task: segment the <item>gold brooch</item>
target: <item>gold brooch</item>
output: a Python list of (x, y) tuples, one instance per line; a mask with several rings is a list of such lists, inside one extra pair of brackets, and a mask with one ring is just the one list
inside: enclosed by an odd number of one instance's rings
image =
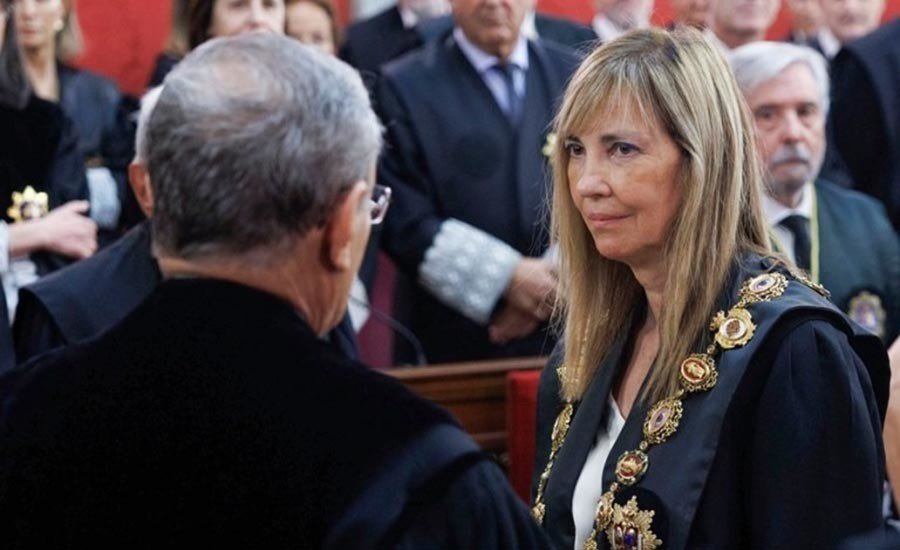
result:
[(758, 275), (746, 281), (742, 287), (741, 292), (742, 297), (754, 302), (767, 301), (781, 296), (784, 292), (788, 285), (788, 281), (786, 277), (780, 273), (773, 272)]
[(692, 354), (681, 363), (680, 370), (680, 382), (683, 389), (687, 392), (691, 392), (706, 391), (713, 388), (717, 382), (717, 378), (718, 374), (716, 369), (714, 360), (708, 354)]
[(827, 299), (831, 299), (831, 293), (822, 285), (813, 281), (802, 275), (795, 275), (795, 279), (816, 292), (822, 296)]
[(551, 132), (547, 134), (545, 143), (542, 148), (542, 154), (546, 157), (551, 157), (556, 146), (557, 142), (557, 136), (555, 132)]
[(712, 326), (715, 331), (715, 341), (722, 348), (727, 350), (743, 346), (752, 339), (756, 327), (752, 320), (750, 312), (743, 308), (735, 307), (730, 310), (727, 316), (722, 315), (721, 312), (717, 314), (713, 322)]
[(658, 402), (648, 411), (643, 428), (643, 433), (648, 444), (658, 444), (663, 442), (676, 431), (683, 413), (683, 406), (681, 400), (676, 398), (668, 398)]
[(625, 451), (618, 459), (615, 472), (617, 480), (623, 485), (628, 486), (632, 485), (638, 481), (646, 473), (649, 463), (647, 455), (643, 452), (639, 450)]
[(49, 202), (47, 193), (43, 192), (36, 192), (33, 187), (27, 186), (23, 192), (12, 192), (12, 205), (8, 208), (7, 213), (8, 217), (15, 222), (22, 222), (41, 218), (49, 212), (48, 206)]
[(848, 317), (868, 331), (880, 337), (884, 337), (886, 313), (879, 296), (868, 291), (864, 291), (859, 294), (850, 300), (848, 307)]
[(655, 512), (638, 509), (637, 498), (633, 496), (625, 506), (614, 504), (612, 523), (607, 529), (607, 539), (614, 550), (654, 550), (662, 546), (662, 541), (656, 537), (651, 528)]

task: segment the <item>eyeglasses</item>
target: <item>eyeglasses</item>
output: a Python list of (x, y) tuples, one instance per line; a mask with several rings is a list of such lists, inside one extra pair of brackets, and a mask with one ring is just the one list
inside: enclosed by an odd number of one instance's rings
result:
[(377, 225), (382, 223), (389, 207), (392, 194), (392, 189), (386, 186), (375, 184), (373, 190), (371, 198), (369, 199), (371, 223), (373, 225)]

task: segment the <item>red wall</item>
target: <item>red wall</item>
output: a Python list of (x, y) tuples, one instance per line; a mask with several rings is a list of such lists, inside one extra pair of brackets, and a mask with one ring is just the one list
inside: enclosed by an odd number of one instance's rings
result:
[[(114, 78), (125, 91), (136, 95), (142, 93), (147, 82), (156, 56), (162, 48), (166, 39), (170, 17), (170, 0), (77, 0), (79, 13), (86, 40), (86, 52), (78, 64)], [(591, 0), (539, 0), (539, 7), (542, 11), (570, 17), (585, 22), (591, 19)], [(668, 0), (657, 0), (654, 21), (660, 24), (666, 24), (672, 15)], [(785, 35), (789, 24), (789, 18), (783, 10), (769, 35), (776, 38)], [(888, 0), (885, 16), (886, 20), (900, 15), (900, 0)], [(336, 0), (341, 19), (347, 18), (349, 0)]]

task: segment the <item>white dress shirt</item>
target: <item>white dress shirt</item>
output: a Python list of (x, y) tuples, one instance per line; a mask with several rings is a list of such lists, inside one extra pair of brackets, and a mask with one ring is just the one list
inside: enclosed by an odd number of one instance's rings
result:
[(499, 64), (505, 63), (517, 67), (513, 75), (513, 84), (516, 93), (520, 98), (524, 98), (525, 90), (526, 72), (529, 66), (528, 42), (524, 35), (520, 35), (518, 40), (508, 59), (504, 61), (480, 49), (466, 37), (463, 31), (458, 26), (454, 31), (453, 36), (464, 55), (475, 69), (491, 92), (498, 104), (504, 112), (509, 112), (509, 102), (506, 85), (502, 76), (492, 69)]
[(789, 216), (797, 214), (808, 220), (812, 220), (813, 208), (813, 194), (812, 183), (806, 183), (801, 191), (801, 200), (795, 208), (789, 208), (767, 195), (763, 196), (763, 205), (764, 215), (767, 224), (776, 239), (779, 250), (795, 262), (794, 247), (794, 237), (790, 230), (780, 225), (780, 222)]
[(607, 403), (606, 425), (599, 430), (595, 444), (589, 453), (578, 479), (573, 493), (572, 512), (576, 530), (574, 550), (582, 550), (587, 539), (593, 529), (597, 505), (604, 490), (602, 481), (604, 468), (615, 443), (625, 424), (625, 420), (611, 394)]

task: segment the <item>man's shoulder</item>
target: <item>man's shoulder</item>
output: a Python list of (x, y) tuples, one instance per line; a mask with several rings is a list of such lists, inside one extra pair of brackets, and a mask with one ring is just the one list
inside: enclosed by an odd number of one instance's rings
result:
[(871, 56), (887, 56), (900, 57), (900, 17), (891, 22), (887, 23), (870, 33), (860, 38), (845, 45), (842, 50), (864, 57)]
[(431, 40), (423, 46), (408, 52), (395, 59), (388, 62), (382, 68), (383, 76), (389, 80), (400, 81), (410, 85), (420, 81), (426, 86), (433, 86), (433, 81), (424, 81), (430, 76), (451, 74), (447, 67), (452, 48), (456, 47), (451, 36), (447, 35), (440, 39)]
[(815, 182), (817, 195), (821, 201), (834, 205), (839, 205), (843, 216), (858, 219), (860, 224), (881, 226), (889, 223), (885, 209), (882, 203), (870, 196), (855, 190), (845, 188), (821, 178)]
[(97, 284), (98, 279), (111, 277), (118, 280), (117, 274), (123, 263), (145, 259), (152, 261), (150, 254), (149, 228), (142, 226), (134, 229), (112, 244), (91, 257), (68, 266), (50, 274), (27, 286), (22, 290), (38, 296), (59, 295), (81, 295), (86, 292), (107, 292), (107, 288), (100, 288)]
[(588, 26), (565, 19), (538, 13), (535, 17), (535, 22), (538, 32), (542, 38), (565, 45), (569, 47), (579, 47), (598, 38), (595, 32)]

